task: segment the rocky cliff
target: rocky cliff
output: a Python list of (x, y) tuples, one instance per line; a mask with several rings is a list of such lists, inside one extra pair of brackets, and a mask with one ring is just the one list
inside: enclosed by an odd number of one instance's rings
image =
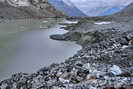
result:
[(0, 18), (9, 19), (16, 19), (31, 18), (37, 18), (52, 17), (63, 17), (65, 16), (62, 12), (58, 11), (50, 4), (49, 3), (47, 0), (4, 0), (0, 2)]

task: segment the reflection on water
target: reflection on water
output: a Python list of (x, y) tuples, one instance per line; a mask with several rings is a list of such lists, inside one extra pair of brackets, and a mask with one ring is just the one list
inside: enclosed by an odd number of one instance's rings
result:
[[(62, 26), (55, 24), (55, 25), (53, 24), (57, 21), (49, 19), (51, 20), (41, 21), (42, 20), (38, 21), (33, 20), (29, 22), (27, 20), (26, 22), (22, 20), (20, 21), (14, 21), (11, 23), (12, 22), (2, 23), (0, 25), (0, 80), (7, 78), (12, 74), (19, 72), (24, 72), (31, 73), (37, 71), (39, 68), (50, 65), (52, 63), (56, 63), (61, 62), (68, 58), (69, 57), (74, 55), (77, 51), (81, 49), (81, 47), (73, 42), (57, 41), (49, 39), (49, 35), (54, 34), (62, 34), (66, 32), (65, 30), (59, 28)], [(39, 30), (40, 26), (46, 28), (44, 29), (40, 28)]]

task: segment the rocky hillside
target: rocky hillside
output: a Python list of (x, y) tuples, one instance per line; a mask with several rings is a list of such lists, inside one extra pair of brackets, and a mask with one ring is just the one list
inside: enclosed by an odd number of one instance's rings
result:
[(114, 16), (112, 17), (132, 17), (133, 15), (133, 3), (130, 4), (122, 10), (122, 11), (112, 15)]
[(63, 13), (58, 11), (52, 6), (51, 7), (51, 3), (50, 5), (47, 0), (22, 0), (24, 1), (20, 0), (4, 0), (0, 2), (0, 18), (9, 19), (18, 19), (22, 18), (20, 19), (27, 18), (37, 18), (52, 17), (63, 17), (64, 15)]

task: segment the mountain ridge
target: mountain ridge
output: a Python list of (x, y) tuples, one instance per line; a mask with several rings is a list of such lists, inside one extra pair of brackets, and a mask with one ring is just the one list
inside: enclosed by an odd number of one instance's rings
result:
[[(15, 3), (11, 5), (11, 4), (6, 1), (0, 2), (0, 17), (6, 19), (17, 19), (32, 18), (39, 18), (54, 17), (63, 17), (65, 16), (64, 13), (61, 12), (56, 10), (50, 3), (49, 4), (47, 0), (42, 0), (42, 2), (37, 2), (36, 1), (38, 0), (31, 0), (36, 2), (36, 4), (35, 2), (34, 5), (29, 0), (28, 3), (31, 3), (27, 6), (20, 6), (17, 4), (19, 3)], [(13, 6), (14, 4), (18, 5), (18, 6)]]
[(69, 16), (81, 17), (85, 17), (88, 15), (85, 14), (79, 9), (71, 2), (67, 0), (66, 1), (64, 0), (59, 0), (53, 1), (55, 0), (49, 0), (50, 3), (55, 6), (55, 8), (63, 12)]
[(126, 16), (124, 17), (133, 16), (133, 3), (132, 3), (127, 6), (120, 12), (113, 14), (114, 15), (120, 17), (118, 16), (122, 17)]

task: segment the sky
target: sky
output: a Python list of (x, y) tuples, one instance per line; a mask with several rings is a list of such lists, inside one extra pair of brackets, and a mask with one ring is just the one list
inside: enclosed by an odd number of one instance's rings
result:
[(78, 8), (83, 10), (87, 8), (88, 9), (90, 9), (100, 7), (107, 7), (120, 6), (118, 7), (123, 6), (125, 6), (133, 2), (133, 0), (63, 0), (64, 2), (69, 3), (71, 1), (74, 5), (78, 7)]
[[(127, 5), (132, 2), (133, 2), (133, 0), (69, 0), (72, 2), (79, 5), (87, 5), (85, 4), (90, 3), (92, 5), (99, 5), (97, 4), (101, 5), (99, 4), (103, 5), (101, 4), (112, 5)], [(67, 1), (68, 0), (66, 0), (66, 1)]]
[[(96, 14), (100, 13), (99, 10), (95, 11), (96, 9), (94, 8), (106, 8), (107, 9), (113, 7), (124, 7), (133, 2), (133, 0), (62, 0), (67, 3), (68, 2), (69, 4), (70, 1), (78, 8), (86, 14), (89, 14), (90, 16)], [(93, 13), (94, 11), (96, 13)], [(92, 11), (93, 9), (93, 12)]]

